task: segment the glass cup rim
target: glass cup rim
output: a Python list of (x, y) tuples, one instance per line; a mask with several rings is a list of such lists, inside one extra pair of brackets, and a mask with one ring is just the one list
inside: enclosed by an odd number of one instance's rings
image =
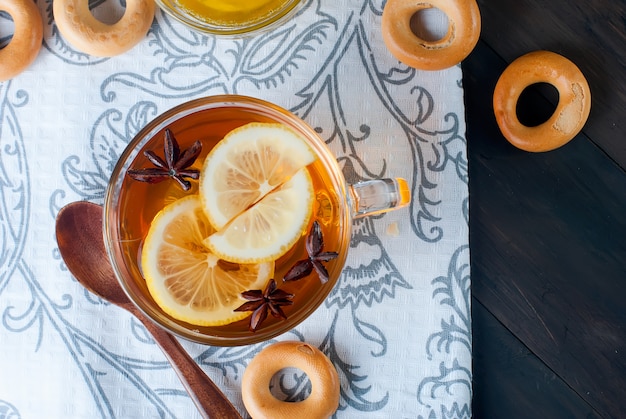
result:
[[(248, 96), (225, 94), (205, 97), (182, 103), (160, 114), (142, 128), (130, 141), (120, 156), (113, 170), (105, 193), (103, 225), (103, 232), (105, 247), (117, 280), (131, 301), (142, 313), (169, 332), (192, 341), (219, 346), (240, 346), (265, 341), (291, 330), (316, 311), (333, 289), (340, 277), (348, 252), (352, 226), (352, 221), (349, 209), (350, 203), (348, 197), (347, 185), (334, 155), (315, 131), (302, 119), (286, 109), (267, 101)], [(199, 111), (225, 107), (234, 106), (262, 112), (282, 123), (286, 123), (292, 128), (304, 135), (311, 144), (330, 177), (333, 184), (338, 202), (338, 214), (343, 232), (339, 255), (327, 285), (307, 302), (304, 308), (292, 314), (287, 320), (279, 322), (253, 333), (226, 337), (206, 334), (197, 329), (186, 327), (163, 313), (154, 302), (148, 304), (132, 278), (132, 274), (124, 262), (117, 259), (116, 252), (120, 253), (121, 249), (116, 246), (119, 222), (119, 215), (115, 209), (121, 192), (123, 180), (129, 167), (146, 143), (167, 126)]]
[(155, 0), (160, 9), (176, 20), (199, 32), (226, 37), (233, 37), (250, 36), (273, 29), (283, 23), (297, 12), (301, 6), (304, 0), (288, 0), (279, 8), (275, 10), (270, 14), (261, 19), (237, 25), (231, 25), (212, 23), (201, 19), (177, 5), (175, 0)]

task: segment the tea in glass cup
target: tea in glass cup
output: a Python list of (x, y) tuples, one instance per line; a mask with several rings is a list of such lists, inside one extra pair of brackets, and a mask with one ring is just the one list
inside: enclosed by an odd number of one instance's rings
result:
[(145, 314), (170, 332), (194, 341), (220, 346), (243, 345), (267, 340), (293, 328), (307, 317), (322, 303), (338, 280), (348, 252), (353, 218), (405, 206), (411, 200), (408, 186), (403, 179), (383, 179), (347, 185), (334, 156), (312, 128), (299, 118), (274, 104), (245, 96), (223, 95), (191, 101), (162, 114), (142, 129), (126, 148), (112, 174), (105, 201), (104, 227), (105, 245), (118, 280), (130, 298)]
[(301, 0), (160, 0), (156, 0), (158, 5), (167, 13), (176, 19), (196, 30), (211, 34), (236, 36), (253, 34), (263, 30), (268, 30), (283, 22), (297, 11)]

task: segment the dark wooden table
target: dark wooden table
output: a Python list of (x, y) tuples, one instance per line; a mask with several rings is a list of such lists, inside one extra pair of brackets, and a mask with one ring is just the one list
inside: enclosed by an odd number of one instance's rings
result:
[[(478, 0), (482, 18), (481, 42), (463, 63), (470, 176), (470, 236), (473, 290), (474, 412), (475, 418), (626, 418), (626, 0)], [(495, 121), (491, 101), (495, 83), (507, 64), (524, 53), (542, 49), (558, 52), (575, 62), (586, 76), (592, 91), (592, 111), (584, 130), (568, 144), (552, 152), (535, 154), (515, 149), (501, 135)], [(549, 116), (557, 103), (550, 89), (538, 88), (523, 97), (519, 112), (530, 123)]]

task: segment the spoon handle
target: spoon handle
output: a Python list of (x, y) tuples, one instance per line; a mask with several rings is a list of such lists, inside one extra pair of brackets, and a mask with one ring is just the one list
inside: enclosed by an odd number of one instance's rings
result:
[(143, 323), (170, 362), (175, 371), (197, 408), (204, 418), (243, 419), (239, 413), (222, 392), (187, 353), (174, 336), (157, 326), (140, 313), (135, 313), (136, 317)]

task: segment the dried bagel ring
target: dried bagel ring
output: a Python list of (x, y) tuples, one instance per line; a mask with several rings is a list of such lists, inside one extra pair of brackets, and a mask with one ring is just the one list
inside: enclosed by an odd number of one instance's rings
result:
[(43, 26), (41, 14), (35, 3), (31, 0), (0, 0), (0, 11), (5, 11), (10, 15), (14, 23), (14, 31), (12, 39), (4, 48), (0, 50), (0, 81), (6, 81), (16, 76), (29, 66), (33, 62), (37, 56), (42, 44), (43, 34)]
[[(276, 419), (289, 418), (326, 418), (330, 416), (337, 410), (339, 403), (340, 386), (338, 374), (334, 366), (326, 356), (318, 349), (305, 343), (293, 341), (275, 343), (263, 349), (250, 363), (245, 370), (242, 381), (242, 393), (244, 405), (253, 419), (268, 418)], [(304, 400), (299, 402), (287, 402), (278, 400), (271, 394), (269, 386), (271, 378), (279, 371), (291, 367), (298, 368), (307, 374), (312, 386), (311, 394)]]
[[(584, 76), (577, 66), (565, 57), (549, 51), (535, 51), (519, 57), (509, 65), (501, 75), (496, 85), (493, 97), (493, 104), (496, 120), (502, 133), (511, 144), (525, 151), (538, 152), (553, 150), (567, 143), (578, 134), (586, 122), (591, 109), (591, 95), (589, 86)], [(521, 124), (517, 116), (517, 103), (521, 94), (527, 87), (538, 83), (548, 83), (555, 87), (559, 94), (558, 104), (554, 112), (547, 121), (537, 126), (529, 127)]]
[(113, 25), (106, 24), (96, 19), (89, 9), (88, 0), (53, 0), (53, 13), (56, 24), (60, 32), (67, 41), (78, 50), (91, 55), (101, 57), (110, 57), (121, 54), (129, 50), (143, 39), (148, 31), (154, 18), (155, 8), (154, 0), (127, 0), (125, 12), (121, 19)]
[[(475, 0), (389, 0), (384, 8), (382, 16), (382, 33), (384, 42), (392, 54), (401, 62), (411, 67), (423, 70), (439, 70), (454, 66), (466, 58), (476, 45), (480, 36), (481, 26), (480, 11)], [(436, 8), (442, 11), (448, 17), (448, 29), (443, 38), (432, 42), (421, 39), (415, 35), (411, 28), (411, 20), (414, 15), (422, 10)]]

